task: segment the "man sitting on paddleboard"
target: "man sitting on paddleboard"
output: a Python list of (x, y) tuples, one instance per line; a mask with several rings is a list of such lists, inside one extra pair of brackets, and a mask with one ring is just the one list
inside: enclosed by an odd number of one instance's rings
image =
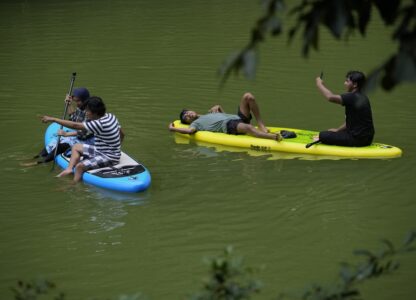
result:
[(367, 146), (371, 144), (375, 133), (373, 123), (371, 106), (368, 97), (361, 92), (366, 79), (364, 73), (357, 71), (351, 71), (347, 73), (344, 85), (347, 92), (341, 95), (334, 95), (329, 89), (325, 87), (321, 78), (319, 77), (316, 78), (316, 84), (319, 90), (326, 99), (333, 103), (339, 104), (345, 107), (345, 122), (340, 127), (320, 132), (314, 139), (324, 144), (344, 146), (357, 147)]
[[(271, 139), (279, 141), (283, 138), (279, 133), (269, 133), (261, 118), (259, 108), (252, 93), (245, 93), (240, 102), (237, 115), (227, 114), (224, 112), (220, 105), (216, 105), (210, 109), (208, 114), (202, 115), (190, 110), (183, 110), (180, 114), (180, 121), (185, 124), (190, 124), (189, 128), (176, 128), (173, 123), (169, 124), (169, 130), (185, 134), (192, 134), (198, 131), (204, 131), (219, 132), (236, 135), (239, 134), (246, 134), (260, 138)], [(251, 112), (255, 117), (258, 124), (258, 129), (251, 125), (250, 122), (252, 117)]]
[[(71, 132), (67, 132), (63, 130), (59, 130), (57, 134), (62, 136), (59, 141), (58, 149), (55, 151), (57, 140), (54, 139), (40, 151), (40, 153), (33, 158), (35, 159), (40, 158), (37, 162), (25, 164), (27, 166), (50, 162), (54, 159), (54, 155), (57, 155), (63, 153), (77, 143), (81, 143), (94, 144), (94, 138), (92, 133), (82, 130)], [(72, 95), (67, 95), (65, 101), (69, 104), (68, 108), (69, 120), (76, 122), (82, 122), (86, 120), (85, 113), (85, 105), (87, 100), (90, 96), (88, 89), (83, 87), (74, 88)], [(72, 107), (74, 102), (77, 107)]]
[[(47, 116), (42, 116), (42, 122), (46, 123), (55, 122), (65, 127), (80, 130), (86, 130), (93, 133), (95, 137), (95, 144), (93, 145), (79, 143), (74, 145), (71, 150), (71, 157), (68, 167), (56, 177), (59, 177), (71, 174), (75, 166), (74, 181), (76, 182), (80, 181), (84, 172), (88, 170), (111, 166), (118, 163), (121, 155), (121, 143), (124, 137), (124, 134), (116, 117), (110, 113), (106, 113), (106, 108), (101, 98), (97, 97), (90, 97), (87, 101), (85, 109), (88, 122), (85, 121), (80, 123)], [(80, 162), (81, 156), (85, 158)]]

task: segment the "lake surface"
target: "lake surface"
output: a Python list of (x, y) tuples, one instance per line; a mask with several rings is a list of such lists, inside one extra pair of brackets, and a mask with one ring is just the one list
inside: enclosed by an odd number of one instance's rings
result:
[[(121, 294), (142, 292), (151, 299), (182, 299), (200, 287), (208, 269), (202, 262), (204, 257), (219, 254), (226, 245), (234, 245), (237, 255), (244, 256), (248, 265), (265, 267), (257, 277), (266, 284), (257, 299), (270, 299), (280, 292), (302, 288), (310, 283), (332, 281), (342, 261), (357, 262), (351, 251), (355, 249), (380, 249), (380, 238), (387, 238), (398, 244), (409, 230), (415, 228), (416, 158), (416, 108), (414, 84), (403, 85), (389, 94), (379, 90), (370, 95), (376, 127), (376, 141), (394, 145), (403, 149), (403, 157), (389, 160), (324, 160), (261, 155), (238, 151), (224, 151), (203, 145), (183, 143), (167, 130), (168, 123), (177, 118), (180, 110), (185, 107), (203, 112), (215, 104), (221, 104), (227, 112), (234, 113), (242, 93), (251, 91), (259, 102), (266, 125), (322, 130), (340, 125), (343, 120), (343, 108), (327, 103), (318, 93), (313, 79), (324, 69), (326, 85), (336, 92), (343, 93), (343, 78), (349, 69), (359, 69), (367, 72), (391, 54), (396, 46), (390, 40), (390, 31), (376, 18), (369, 29), (367, 38), (353, 35), (348, 42), (334, 40), (322, 29), (320, 53), (312, 52), (308, 61), (300, 56), (300, 40), (288, 47), (285, 37), (268, 40), (260, 49), (260, 64), (255, 81), (246, 81), (242, 76), (232, 77), (223, 88), (219, 89), (218, 67), (229, 54), (245, 45), (252, 25), (262, 12), (258, 1), (132, 1), (61, 1), (3, 0), (0, 4), (0, 118), (1, 122), (0, 259), (0, 297), (12, 299), (10, 288), (18, 279), (47, 278), (57, 283), (70, 299), (114, 298)], [(70, 178), (56, 179), (50, 165), (29, 168), (20, 166), (41, 149), (46, 126), (39, 121), (38, 114), (48, 114), (61, 117), (70, 76), (73, 71), (78, 73), (75, 86), (87, 86), (93, 94), (103, 97), (109, 111), (117, 116), (127, 135), (122, 149), (148, 166), (152, 176), (152, 187), (142, 195), (113, 193), (82, 184), (73, 185)], [(363, 286), (365, 299), (415, 299), (416, 257), (410, 254), (400, 258), (401, 268), (395, 273)]]

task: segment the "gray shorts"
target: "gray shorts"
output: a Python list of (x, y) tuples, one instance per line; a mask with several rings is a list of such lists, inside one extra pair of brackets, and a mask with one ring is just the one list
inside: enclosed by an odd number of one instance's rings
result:
[(104, 154), (96, 150), (96, 149), (95, 145), (83, 144), (83, 159), (81, 162), (84, 166), (84, 170), (88, 170), (106, 167), (112, 166), (116, 163), (113, 161), (108, 157)]

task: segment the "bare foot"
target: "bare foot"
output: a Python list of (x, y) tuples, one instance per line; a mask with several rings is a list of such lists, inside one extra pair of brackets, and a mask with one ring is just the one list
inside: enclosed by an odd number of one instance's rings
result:
[(313, 135), (313, 141), (315, 142), (319, 140), (319, 135), (315, 135), (314, 137)]
[(258, 125), (258, 129), (263, 132), (266, 133), (270, 132), (268, 131), (270, 130), (263, 125)]
[(65, 170), (61, 172), (61, 173), (56, 176), (57, 177), (62, 177), (68, 175), (72, 173), (72, 169), (65, 169)]

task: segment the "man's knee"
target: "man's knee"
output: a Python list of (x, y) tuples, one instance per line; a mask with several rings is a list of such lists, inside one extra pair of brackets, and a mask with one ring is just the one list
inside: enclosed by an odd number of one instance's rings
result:
[(243, 95), (243, 99), (246, 101), (254, 101), (255, 99), (254, 95), (252, 93), (248, 92), (247, 92)]
[(83, 145), (81, 144), (74, 144), (71, 149), (72, 152), (76, 151), (82, 153), (83, 151)]

